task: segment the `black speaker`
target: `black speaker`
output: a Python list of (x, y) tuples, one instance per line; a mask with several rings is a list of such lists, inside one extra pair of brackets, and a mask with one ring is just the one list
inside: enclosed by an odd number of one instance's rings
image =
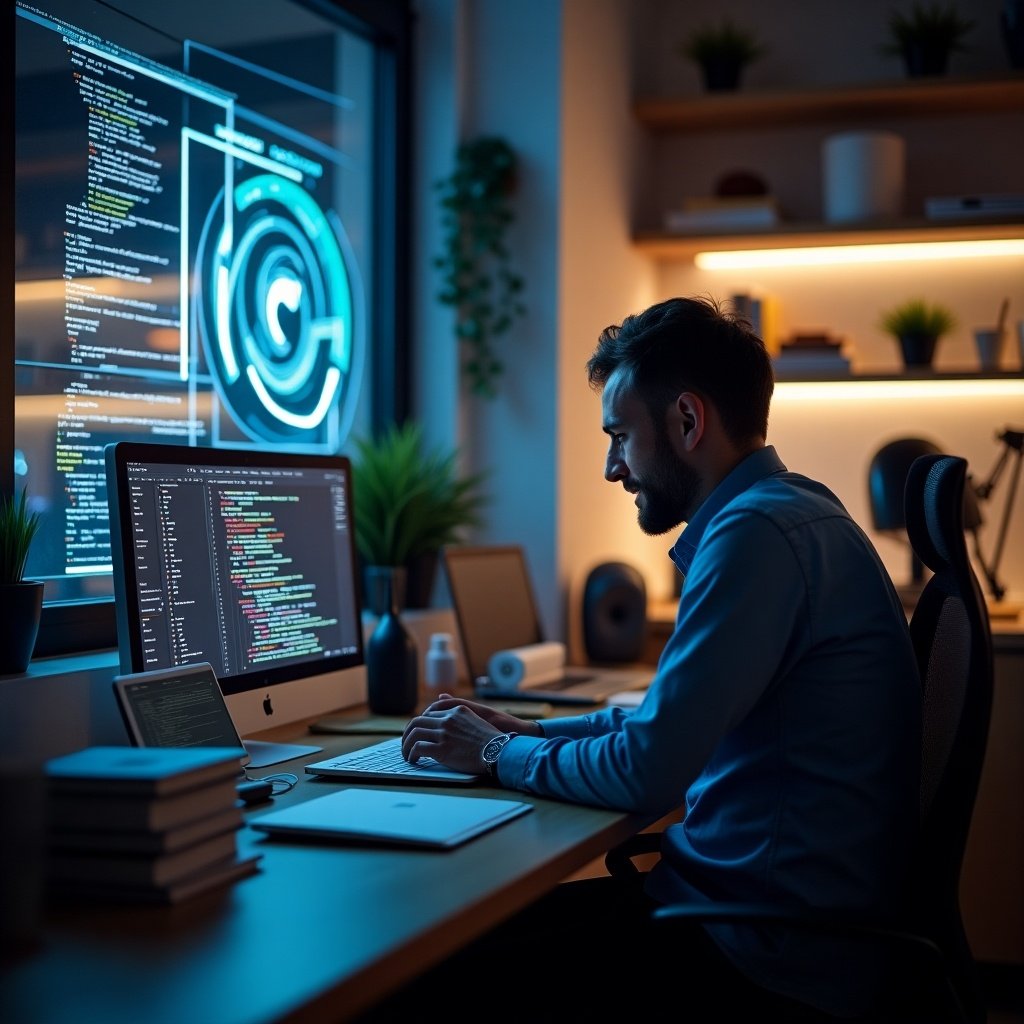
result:
[(624, 663), (640, 661), (643, 653), (646, 635), (646, 591), (644, 579), (636, 568), (621, 562), (608, 562), (596, 566), (588, 575), (585, 583), (582, 606), (584, 643), (588, 661), (596, 663)]

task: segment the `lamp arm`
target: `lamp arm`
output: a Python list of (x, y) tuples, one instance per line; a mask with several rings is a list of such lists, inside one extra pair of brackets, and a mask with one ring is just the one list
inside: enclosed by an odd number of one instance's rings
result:
[(987, 480), (980, 484), (973, 485), (974, 492), (981, 501), (988, 499), (1006, 467), (1011, 452), (1015, 453), (1011, 483), (1005, 504), (991, 562), (987, 563), (982, 554), (977, 530), (972, 530), (975, 556), (982, 568), (996, 601), (1001, 601), (1006, 590), (998, 581), (997, 570), (1001, 559), (1021, 472), (1021, 465), (1024, 458), (1024, 431), (1007, 429), (995, 436), (1006, 446), (1001, 452)]
[[(1024, 448), (1017, 448), (1012, 471), (1010, 487), (1008, 491), (995, 547), (993, 553), (991, 571), (994, 579), (1001, 558), (1011, 516), (1012, 509), (1021, 473), (1022, 458), (1024, 460)], [(996, 595), (996, 600), (1001, 600), (1006, 588), (998, 587), (1003, 592)], [(1005, 451), (1009, 452), (1009, 448)]]
[(995, 572), (995, 568), (987, 563), (981, 550), (980, 542), (977, 529), (973, 529), (969, 531), (972, 535), (975, 558), (981, 567), (995, 601), (1001, 601), (1005, 593), (1005, 589), (999, 582)]

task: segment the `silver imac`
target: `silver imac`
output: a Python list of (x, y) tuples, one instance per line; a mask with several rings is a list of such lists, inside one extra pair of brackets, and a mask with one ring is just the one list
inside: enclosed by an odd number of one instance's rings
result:
[(363, 639), (355, 547), (350, 463), (345, 456), (306, 455), (127, 442), (106, 446), (120, 672), (132, 673), (204, 662), (212, 664), (240, 736), (322, 715), (366, 701)]

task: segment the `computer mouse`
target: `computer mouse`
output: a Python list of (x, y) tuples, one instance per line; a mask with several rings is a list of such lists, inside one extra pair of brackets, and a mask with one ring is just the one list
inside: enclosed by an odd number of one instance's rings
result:
[(247, 806), (267, 801), (272, 798), (273, 788), (271, 782), (263, 780), (247, 780), (237, 783), (236, 790), (238, 798)]

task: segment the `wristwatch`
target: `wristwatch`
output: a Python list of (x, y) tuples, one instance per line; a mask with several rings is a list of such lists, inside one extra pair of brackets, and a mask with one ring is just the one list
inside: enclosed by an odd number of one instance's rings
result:
[(488, 774), (493, 776), (496, 771), (497, 760), (503, 747), (518, 734), (513, 732), (495, 736), (486, 742), (481, 752), (482, 762)]

